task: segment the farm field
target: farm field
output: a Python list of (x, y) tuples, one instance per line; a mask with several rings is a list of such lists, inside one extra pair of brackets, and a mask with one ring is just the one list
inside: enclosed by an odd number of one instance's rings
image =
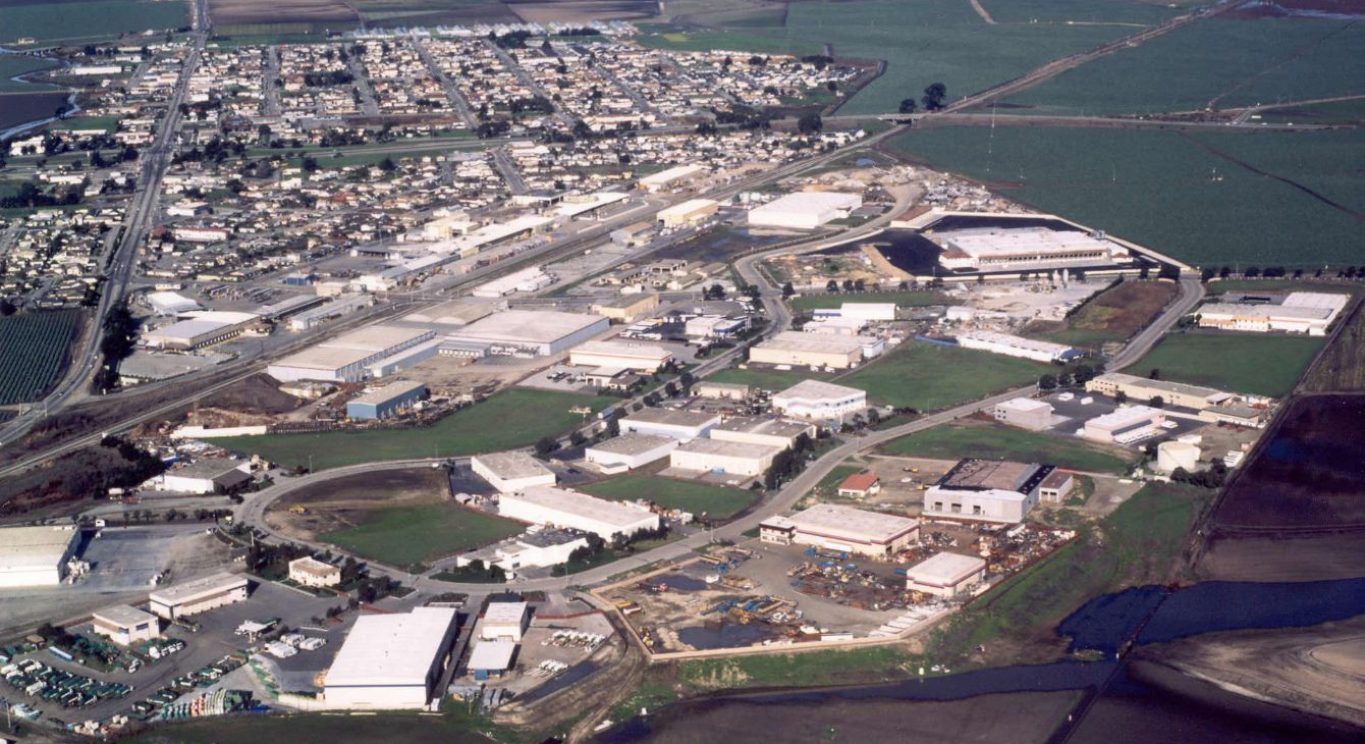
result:
[(539, 390), (511, 389), (449, 415), (432, 425), (414, 428), (350, 432), (343, 431), (307, 434), (281, 434), (214, 439), (213, 443), (238, 451), (257, 454), (273, 462), (289, 465), (311, 466), (317, 470), (365, 462), (430, 457), (450, 457), (505, 450), (529, 446), (542, 437), (559, 435), (584, 419), (568, 409), (584, 406), (598, 412), (611, 402), (605, 398)]
[(865, 390), (872, 403), (930, 411), (944, 409), (1014, 387), (1033, 382), (1050, 370), (1050, 366), (987, 352), (907, 340), (898, 348), (866, 366), (833, 382)]
[(590, 494), (617, 501), (626, 501), (644, 498), (667, 508), (686, 510), (698, 516), (704, 514), (717, 519), (728, 519), (751, 505), (755, 499), (753, 492), (650, 475), (625, 475), (582, 486), (581, 490)]
[(818, 309), (840, 308), (844, 303), (894, 303), (899, 307), (911, 307), (933, 305), (956, 304), (956, 301), (939, 292), (923, 291), (892, 292), (836, 293), (795, 297), (789, 302), (796, 312), (807, 312)]
[(805, 379), (830, 380), (831, 374), (822, 372), (812, 372), (804, 368), (793, 370), (780, 370), (750, 366), (746, 369), (730, 368), (705, 377), (707, 381), (725, 383), (746, 384), (774, 392), (783, 390)]
[(0, 59), (0, 93), (54, 91), (60, 89), (56, 86), (46, 83), (11, 80), (15, 76), (54, 68), (57, 64), (50, 59), (25, 56), (3, 55)]
[(66, 101), (67, 94), (59, 91), (51, 91), (36, 93), (16, 93), (0, 94), (0, 129), (6, 128), (53, 116), (57, 108)]
[(0, 405), (12, 404), (37, 400), (58, 381), (66, 364), (72, 342), (80, 331), (83, 318), (83, 311), (73, 309), (19, 314), (0, 319), (0, 348), (6, 351), (0, 355)]
[[(452, 705), (441, 715), (387, 711), (363, 716), (313, 714), (280, 716), (242, 716), (225, 726), (221, 719), (207, 717), (158, 725), (147, 733), (124, 739), (130, 744), (259, 744), (263, 742), (329, 742), (389, 740), (413, 744), (448, 744), (453, 741), (481, 744), (502, 739), (502, 729), (486, 720), (466, 714), (461, 706)], [(491, 738), (483, 732), (497, 732), (498, 739)]]
[(937, 459), (978, 458), (1054, 464), (1067, 468), (1092, 472), (1125, 473), (1134, 458), (1094, 446), (1075, 438), (1055, 434), (1037, 433), (995, 424), (973, 422), (939, 426), (886, 443), (879, 449), (886, 454)]
[[(1365, 174), (1351, 166), (1365, 158), (1365, 139), (1349, 131), (1227, 133), (1188, 135), (1168, 131), (1078, 129), (1046, 127), (998, 127), (992, 134), (988, 128), (944, 127), (916, 129), (898, 136), (889, 146), (913, 160), (979, 180), (1006, 196), (1108, 232), (1199, 266), (1279, 266), (1308, 269), (1359, 264), (1360, 223), (1358, 217), (1297, 187), (1298, 182), (1323, 185), (1327, 199), (1349, 206), (1359, 193)], [(1272, 160), (1285, 168), (1273, 174), (1290, 182), (1257, 173), (1208, 149), (1230, 154), (1267, 173)]]
[(1365, 311), (1358, 308), (1353, 314), (1338, 321), (1348, 324), (1326, 349), (1319, 364), (1304, 381), (1304, 390), (1314, 392), (1356, 392), (1365, 391)]
[(1159, 370), (1161, 379), (1209, 386), (1227, 391), (1281, 398), (1290, 393), (1301, 375), (1326, 341), (1322, 338), (1249, 333), (1244, 334), (1178, 333), (1165, 336), (1152, 350), (1129, 369), (1130, 373), (1146, 377), (1154, 369)]
[(1189, 111), (1331, 97), (1365, 92), (1360, 83), (1365, 70), (1358, 51), (1365, 40), (1365, 29), (1350, 20), (1295, 17), (1248, 20), (1204, 19), (1146, 43), (1078, 67), (1003, 101), (1012, 109), (1044, 114), (1117, 114)]
[(1222, 293), (1245, 292), (1279, 292), (1302, 291), (1327, 292), (1354, 294), (1362, 290), (1361, 285), (1327, 281), (1315, 281), (1309, 277), (1296, 280), (1292, 279), (1241, 279), (1213, 280), (1205, 284), (1210, 295)]
[(79, 2), (5, 4), (3, 11), (5, 24), (0, 25), (0, 43), (10, 43), (21, 37), (31, 37), (40, 43), (89, 41), (116, 38), (127, 33), (139, 33), (146, 30), (176, 29), (189, 25), (189, 6), (187, 2), (140, 0), (88, 0)]
[(1177, 294), (1176, 285), (1170, 282), (1150, 281), (1125, 281), (1093, 297), (1081, 307), (1058, 328), (1053, 324), (1037, 324), (1037, 328), (1025, 329), (1031, 335), (1037, 335), (1047, 340), (1075, 346), (1098, 347), (1106, 343), (1124, 341), (1148, 325)]
[(372, 512), (366, 521), (354, 527), (320, 535), (321, 540), (375, 560), (399, 567), (413, 566), (448, 555), (483, 546), (520, 533), (525, 528), (521, 523), (449, 504), (428, 505), (385, 508)]

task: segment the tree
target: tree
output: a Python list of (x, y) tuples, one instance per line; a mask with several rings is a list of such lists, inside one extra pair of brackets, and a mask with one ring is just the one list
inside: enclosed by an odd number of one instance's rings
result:
[(385, 173), (392, 173), (397, 167), (394, 161), (390, 157), (386, 157), (379, 163), (379, 169)]
[(901, 101), (899, 105), (898, 112), (902, 114), (914, 114), (917, 109), (917, 101), (913, 98), (906, 98)]
[(802, 134), (808, 135), (818, 133), (822, 130), (823, 124), (821, 117), (818, 113), (808, 113), (801, 116), (798, 120), (798, 131)]
[(827, 293), (839, 293), (839, 285), (837, 280), (832, 279), (827, 282), (826, 288)]
[(943, 103), (946, 96), (946, 85), (941, 82), (936, 82), (925, 88), (923, 96), (921, 100), (924, 106), (927, 111), (937, 111), (945, 107)]
[(7, 299), (0, 299), (0, 316), (7, 317), (13, 315), (17, 310), (16, 306)]
[(1040, 377), (1038, 381), (1038, 386), (1040, 390), (1054, 390), (1057, 386), (1058, 382), (1056, 377), (1050, 374), (1045, 374)]
[(559, 449), (560, 446), (557, 440), (548, 436), (540, 438), (534, 445), (534, 449), (537, 456), (544, 457)]
[(1164, 407), (1165, 403), (1163, 396), (1153, 396), (1149, 402), (1150, 407), (1159, 409)]
[(791, 282), (787, 282), (783, 284), (781, 291), (782, 291), (782, 296), (785, 300), (795, 294), (795, 290)]
[(1128, 398), (1126, 392), (1120, 390), (1115, 393), (1114, 398), (1117, 404), (1121, 404), (1126, 403)]
[(570, 434), (569, 439), (571, 446), (577, 447), (581, 446), (587, 442), (587, 438), (581, 431), (575, 430)]
[(1159, 368), (1152, 368), (1149, 372), (1149, 380), (1160, 380), (1161, 378), (1160, 372)]

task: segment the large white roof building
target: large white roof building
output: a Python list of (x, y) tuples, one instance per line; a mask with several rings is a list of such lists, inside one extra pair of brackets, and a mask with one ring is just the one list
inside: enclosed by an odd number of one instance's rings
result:
[(510, 310), (493, 314), (448, 334), (447, 341), (467, 344), (486, 345), (492, 354), (523, 354), (546, 356), (562, 352), (609, 329), (609, 320), (599, 315), (550, 311)]
[(552, 470), (530, 455), (520, 450), (476, 455), (471, 459), (471, 468), (474, 473), (482, 477), (499, 492), (506, 493), (537, 486), (553, 486), (556, 481), (556, 474)]
[(650, 344), (633, 343), (621, 341), (598, 341), (584, 343), (571, 351), (569, 361), (570, 365), (581, 366), (621, 368), (647, 373), (653, 373), (673, 359), (673, 354), (661, 346)]
[(1198, 311), (1199, 325), (1229, 330), (1260, 332), (1279, 331), (1320, 336), (1326, 334), (1327, 329), (1350, 300), (1347, 294), (1307, 292), (1293, 292), (1284, 297), (1280, 303), (1257, 302), (1224, 303), (1218, 302), (1205, 304)]
[(789, 517), (772, 517), (760, 523), (760, 539), (767, 542), (815, 545), (825, 549), (883, 558), (889, 557), (902, 550), (918, 536), (919, 526), (916, 520), (905, 517), (861, 510), (835, 504), (819, 504)]
[(758, 476), (764, 473), (784, 447), (764, 444), (708, 439), (695, 439), (680, 445), (670, 453), (670, 466), (681, 470), (702, 471), (744, 476)]
[(453, 608), (419, 607), (406, 614), (364, 615), (358, 618), (326, 675), (323, 696), (329, 707), (381, 709), (417, 709), (426, 707), (431, 698), (440, 694), (433, 689), (443, 672), (456, 631), (456, 612)]
[(659, 517), (644, 507), (629, 503), (611, 501), (564, 489), (548, 487), (536, 487), (517, 493), (500, 496), (499, 511), (501, 516), (534, 524), (545, 524), (591, 532), (609, 541), (617, 534), (629, 536), (643, 530), (653, 530), (659, 527)]
[(431, 330), (385, 325), (375, 325), (355, 330), (283, 358), (267, 367), (267, 373), (281, 382), (308, 380), (340, 382), (355, 382), (365, 379), (370, 373), (370, 365), (434, 338), (436, 333)]
[(751, 362), (778, 365), (825, 367), (836, 369), (849, 369), (863, 359), (866, 340), (858, 336), (849, 336), (785, 331), (750, 348), (748, 357)]
[(1081, 356), (1081, 352), (1070, 346), (1027, 338), (993, 331), (975, 330), (958, 334), (956, 338), (962, 348), (972, 349), (1045, 363), (1066, 361), (1074, 357)]
[(71, 527), (34, 526), (0, 528), (0, 587), (53, 586), (60, 584), (67, 562), (78, 546), (81, 532)]
[(803, 229), (814, 229), (834, 220), (847, 217), (850, 212), (862, 206), (862, 197), (857, 194), (830, 192), (797, 192), (782, 196), (771, 202), (752, 209), (748, 215), (748, 223), (752, 226)]
[(944, 249), (939, 262), (947, 269), (1001, 270), (1038, 269), (1079, 265), (1099, 265), (1132, 260), (1121, 246), (1106, 239), (1076, 230), (1055, 230), (1042, 226), (1004, 228), (998, 227), (951, 230), (938, 233), (934, 238)]
[(667, 436), (684, 442), (704, 436), (715, 426), (721, 422), (721, 417), (718, 413), (645, 407), (620, 420), (619, 424), (621, 433), (640, 433), (661, 436)]
[(772, 399), (773, 407), (785, 415), (794, 418), (837, 424), (867, 409), (866, 391), (816, 380), (805, 380), (774, 395)]
[(907, 574), (907, 588), (937, 596), (954, 596), (984, 576), (986, 563), (983, 559), (977, 557), (950, 553), (940, 552), (908, 569)]
[(585, 450), (585, 459), (589, 462), (598, 465), (606, 472), (615, 473), (637, 468), (665, 457), (679, 445), (679, 440), (674, 437), (631, 432), (622, 434), (589, 447)]

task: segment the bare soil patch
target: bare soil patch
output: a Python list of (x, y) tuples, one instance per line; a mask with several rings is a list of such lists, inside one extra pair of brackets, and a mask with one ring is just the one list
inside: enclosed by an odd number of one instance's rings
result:
[(1098, 294), (1077, 308), (1070, 318), (1061, 323), (1036, 323), (1027, 330), (1034, 333), (1055, 334), (1062, 336), (1075, 336), (1077, 342), (1092, 336), (1095, 341), (1124, 341), (1151, 323), (1174, 298), (1178, 291), (1175, 283), (1160, 281), (1125, 281)]
[(201, 401), (203, 407), (215, 408), (250, 415), (278, 415), (296, 410), (306, 404), (305, 400), (281, 391), (270, 377), (262, 373), (245, 379)]
[(359, 20), (358, 14), (342, 0), (209, 0), (210, 17), (216, 25), (339, 22), (354, 22)]
[[(412, 506), (439, 503), (449, 494), (445, 470), (426, 468), (414, 468), (403, 470), (384, 470), (325, 481), (293, 491), (272, 504), (265, 514), (266, 521), (273, 528), (302, 539), (315, 540), (318, 536), (363, 524), (373, 510), (396, 506)], [(301, 508), (303, 513), (290, 512), (290, 508)]]
[(1264, 536), (1214, 535), (1200, 559), (1197, 572), (1201, 577), (1212, 580), (1286, 582), (1346, 579), (1365, 575), (1365, 553), (1360, 549), (1365, 532), (1355, 531), (1323, 535), (1301, 536), (1268, 535)]
[(598, 20), (651, 18), (656, 15), (658, 4), (652, 0), (565, 0), (557, 2), (506, 0), (506, 5), (524, 21), (534, 23), (583, 23)]

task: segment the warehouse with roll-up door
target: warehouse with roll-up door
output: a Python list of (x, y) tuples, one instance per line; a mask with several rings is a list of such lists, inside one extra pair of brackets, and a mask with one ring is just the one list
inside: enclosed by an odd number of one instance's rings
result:
[(193, 615), (248, 599), (249, 582), (246, 577), (223, 572), (155, 591), (149, 595), (150, 610), (153, 614), (171, 620)]
[(772, 445), (710, 439), (695, 439), (680, 445), (670, 453), (670, 466), (682, 470), (754, 477), (761, 475), (770, 467), (774, 459), (785, 448)]
[(760, 539), (768, 543), (813, 545), (820, 548), (884, 559), (902, 551), (918, 536), (919, 526), (917, 520), (895, 515), (865, 511), (835, 504), (819, 504), (789, 517), (778, 516), (767, 519), (760, 523)]
[(658, 515), (641, 506), (630, 503), (611, 501), (564, 489), (547, 487), (534, 487), (518, 493), (501, 495), (499, 502), (499, 514), (504, 517), (530, 523), (575, 529), (596, 534), (609, 541), (619, 534), (628, 537), (638, 532), (658, 529), (660, 523)]
[(61, 527), (43, 526), (0, 528), (0, 587), (58, 586), (65, 574), (67, 563), (79, 546), (81, 532), (70, 525)]
[(281, 359), (267, 367), (267, 374), (281, 382), (308, 380), (339, 382), (358, 382), (371, 376), (371, 366), (403, 351), (433, 339), (436, 335), (433, 330), (385, 325), (374, 325), (347, 333)]
[(362, 615), (356, 621), (326, 675), (322, 696), (328, 707), (360, 709), (419, 709), (427, 707), (432, 700), (442, 698), (444, 691), (435, 689), (445, 669), (457, 631), (455, 608), (417, 607), (406, 613)]
[(597, 315), (551, 311), (510, 310), (493, 314), (447, 334), (446, 341), (451, 342), (485, 346), (490, 354), (548, 356), (565, 351), (609, 329), (609, 319)]

